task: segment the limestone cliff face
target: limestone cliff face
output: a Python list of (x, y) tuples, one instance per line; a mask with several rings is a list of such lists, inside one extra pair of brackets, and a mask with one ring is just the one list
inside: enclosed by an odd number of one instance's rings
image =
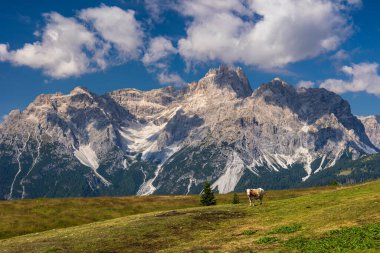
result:
[(374, 115), (370, 116), (364, 117), (359, 117), (365, 128), (365, 131), (367, 135), (375, 146), (380, 149), (380, 116), (378, 115)]
[(323, 89), (298, 89), (277, 78), (253, 91), (242, 69), (231, 69), (224, 66), (211, 70), (200, 80), (180, 89), (169, 87), (144, 92), (134, 89), (122, 89), (99, 96), (81, 87), (76, 88), (69, 94), (41, 95), (23, 111), (12, 111), (0, 126), (0, 197), (9, 199), (48, 196), (83, 196), (170, 193), (183, 194), (200, 192), (204, 180), (212, 181), (213, 188), (223, 193), (261, 183), (276, 188), (276, 177), (287, 173), (293, 175), (287, 186), (307, 179), (320, 171), (332, 167), (345, 153), (354, 159), (366, 154), (376, 153), (380, 147), (379, 128), (377, 118), (358, 119), (352, 115), (349, 104), (338, 95)]

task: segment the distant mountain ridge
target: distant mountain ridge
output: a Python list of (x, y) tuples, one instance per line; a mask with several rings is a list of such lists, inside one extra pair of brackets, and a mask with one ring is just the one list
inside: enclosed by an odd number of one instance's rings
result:
[(217, 192), (224, 193), (258, 185), (276, 188), (284, 188), (294, 186), (335, 165), (344, 154), (354, 159), (379, 152), (380, 129), (377, 121), (355, 117), (351, 112), (349, 103), (339, 96), (324, 89), (314, 89), (296, 88), (277, 78), (253, 91), (242, 69), (234, 69), (222, 66), (211, 70), (200, 80), (180, 89), (169, 87), (144, 92), (136, 89), (122, 89), (99, 96), (82, 87), (77, 87), (69, 94), (40, 95), (23, 111), (13, 110), (0, 125), (0, 198), (8, 199), (46, 197), (115, 195), (179, 194), (200, 193), (204, 181), (210, 181)]

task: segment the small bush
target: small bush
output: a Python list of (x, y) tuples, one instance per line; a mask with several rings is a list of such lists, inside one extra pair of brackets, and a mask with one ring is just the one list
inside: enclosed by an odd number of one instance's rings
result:
[(204, 187), (201, 196), (201, 200), (200, 198), (201, 205), (205, 206), (216, 205), (216, 200), (213, 192), (212, 192), (210, 183), (206, 181), (204, 185)]
[(242, 235), (252, 235), (256, 233), (258, 231), (254, 230), (246, 230), (242, 232)]
[(232, 201), (232, 204), (239, 204), (240, 202), (239, 195), (238, 197), (237, 193), (234, 193)]
[(269, 232), (269, 234), (282, 234), (293, 233), (300, 230), (301, 229), (301, 225), (299, 224), (294, 224), (287, 226), (283, 226), (276, 228)]
[(258, 240), (256, 242), (260, 244), (269, 244), (274, 243), (278, 241), (279, 241), (279, 239), (275, 237), (263, 237)]

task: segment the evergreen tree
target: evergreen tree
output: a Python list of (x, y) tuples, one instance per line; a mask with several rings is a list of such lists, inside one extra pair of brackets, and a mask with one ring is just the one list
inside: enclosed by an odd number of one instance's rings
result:
[(201, 205), (206, 206), (214, 205), (216, 204), (216, 200), (213, 192), (212, 192), (210, 183), (206, 181), (204, 185), (203, 192), (202, 190), (201, 197), (200, 201)]
[(239, 195), (238, 197), (237, 193), (234, 193), (232, 201), (232, 204), (239, 204), (240, 202)]

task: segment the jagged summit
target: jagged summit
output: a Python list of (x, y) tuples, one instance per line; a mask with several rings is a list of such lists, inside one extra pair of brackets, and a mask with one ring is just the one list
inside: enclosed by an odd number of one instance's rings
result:
[(276, 77), (272, 79), (271, 83), (276, 84), (280, 84), (284, 86), (289, 85), (288, 83), (279, 77)]
[(295, 88), (291, 85), (284, 81), (279, 78), (274, 78), (271, 82), (262, 84), (253, 92), (252, 96), (257, 98), (261, 97), (269, 103), (272, 103), (280, 105), (286, 105), (291, 104), (294, 97), (297, 96), (297, 92)]
[(83, 94), (90, 95), (93, 93), (91, 92), (90, 92), (88, 88), (81, 86), (77, 86), (79, 87), (75, 87), (70, 93), (70, 95), (74, 95)]
[(209, 70), (206, 74), (200, 81), (195, 83), (195, 87), (191, 89), (200, 90), (204, 90), (214, 94), (218, 90), (224, 90), (232, 92), (238, 97), (241, 98), (249, 97), (253, 92), (249, 82), (246, 76), (240, 67), (236, 68), (229, 67), (225, 65), (222, 65), (218, 68), (214, 68)]

